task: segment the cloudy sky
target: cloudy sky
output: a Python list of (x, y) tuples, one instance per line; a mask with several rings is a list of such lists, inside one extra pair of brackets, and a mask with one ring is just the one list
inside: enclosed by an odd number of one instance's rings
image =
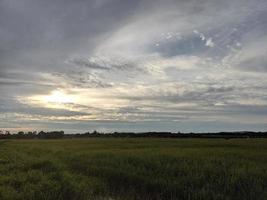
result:
[(104, 131), (211, 131), (251, 130), (259, 131), (267, 128), (267, 0), (74, 0), (0, 0), (0, 129), (13, 131), (22, 130), (64, 130), (69, 133), (95, 130)]

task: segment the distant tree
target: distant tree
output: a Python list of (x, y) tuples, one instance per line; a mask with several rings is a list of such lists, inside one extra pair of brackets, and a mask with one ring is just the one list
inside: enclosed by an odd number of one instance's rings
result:
[(36, 132), (33, 132), (29, 131), (26, 135), (27, 138), (35, 138), (36, 136)]
[(43, 139), (56, 139), (63, 138), (64, 136), (64, 131), (60, 131), (46, 132), (42, 131), (38, 133), (38, 138)]

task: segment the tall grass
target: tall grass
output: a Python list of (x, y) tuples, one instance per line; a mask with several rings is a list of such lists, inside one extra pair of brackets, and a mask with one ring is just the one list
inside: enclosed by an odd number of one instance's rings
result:
[(16, 140), (0, 141), (0, 199), (55, 200), (109, 199), (206, 199), (267, 199), (267, 139), (235, 139), (231, 140), (215, 139), (141, 139), (115, 139), (93, 138), (91, 139), (55, 140)]

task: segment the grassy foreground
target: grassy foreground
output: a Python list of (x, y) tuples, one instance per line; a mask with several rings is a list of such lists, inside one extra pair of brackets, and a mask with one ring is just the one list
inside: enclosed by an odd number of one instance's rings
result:
[(101, 138), (97, 139), (49, 140), (0, 140), (0, 200), (8, 199), (13, 200), (19, 199), (32, 200), (112, 199), (201, 199), (205, 200), (212, 199), (258, 199), (267, 199), (267, 139), (235, 139), (231, 140), (217, 139), (134, 139), (107, 139)]

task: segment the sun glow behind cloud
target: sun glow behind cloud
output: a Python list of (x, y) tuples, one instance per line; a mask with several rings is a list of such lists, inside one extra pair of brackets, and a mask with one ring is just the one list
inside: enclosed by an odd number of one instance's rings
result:
[(52, 91), (50, 95), (47, 95), (41, 96), (41, 100), (42, 100), (48, 103), (57, 103), (61, 104), (68, 103), (74, 103), (76, 99), (76, 97), (72, 95), (68, 95), (64, 93), (65, 92), (58, 90), (54, 90), (56, 91)]
[(45, 107), (52, 108), (56, 108), (54, 109), (61, 108), (66, 108), (66, 105), (69, 104), (73, 104), (78, 102), (79, 97), (76, 95), (67, 94), (65, 91), (61, 90), (55, 90), (50, 93), (51, 94), (45, 95), (37, 95), (29, 97), (28, 99), (30, 102), (30, 104), (40, 104)]

